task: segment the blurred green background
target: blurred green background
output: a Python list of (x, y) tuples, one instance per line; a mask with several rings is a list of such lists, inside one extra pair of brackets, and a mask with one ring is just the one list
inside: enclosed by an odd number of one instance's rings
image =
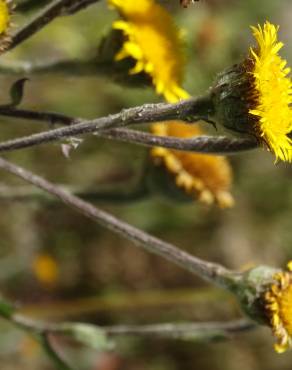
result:
[[(212, 287), (172, 264), (135, 247), (129, 242), (107, 231), (62, 205), (40, 200), (29, 201), (1, 200), (0, 229), (0, 281), (3, 294), (19, 304), (27, 314), (43, 319), (84, 321), (103, 325), (195, 321), (230, 320), (241, 316), (238, 306), (229, 295)], [(140, 201), (123, 203), (101, 202), (95, 203), (126, 221), (202, 258), (219, 262), (230, 268), (241, 270), (257, 264), (284, 266), (292, 256), (292, 239), (291, 216), (292, 208), (291, 165), (280, 163), (275, 166), (273, 156), (266, 151), (259, 150), (230, 157), (234, 171), (233, 193), (237, 204), (230, 211), (204, 207), (195, 202), (179, 203), (156, 194)], [(185, 87), (193, 96), (203, 93), (210, 85), (218, 72), (243, 58), (252, 42), (250, 27), (267, 20), (280, 25), (280, 36), (285, 45), (281, 55), (292, 61), (292, 3), (288, 0), (202, 0), (186, 9), (179, 8), (178, 0), (163, 0), (162, 4), (170, 10), (177, 22), (185, 31), (187, 62)], [(236, 336), (230, 341), (214, 343), (201, 343), (152, 339), (122, 338), (117, 341), (116, 350), (111, 353), (100, 353), (54, 338), (55, 345), (77, 369), (106, 370), (212, 370), (258, 370), (291, 369), (292, 354), (277, 355), (272, 348), (273, 339), (268, 328), (260, 328), (254, 331)], [(51, 144), (7, 154), (6, 157), (55, 182), (84, 189), (130, 187), (142, 170), (148, 149), (85, 136), (83, 141), (68, 159), (63, 156), (60, 144)], [(50, 110), (76, 116), (91, 118), (117, 112), (121, 109), (145, 103), (162, 101), (151, 88), (139, 89), (120, 86), (104, 77), (94, 75), (74, 76), (67, 74), (23, 74), (19, 76), (3, 72), (1, 79), (0, 104), (7, 103), (10, 85), (19, 77), (29, 77), (22, 107), (38, 110)], [(35, 64), (62, 59), (86, 59), (96, 53), (100, 40), (110, 29), (111, 23), (118, 15), (108, 9), (104, 0), (99, 3), (71, 17), (59, 18), (20, 47), (2, 57), (1, 62), (12, 66), (18, 61)], [(0, 321), (0, 357), (1, 369), (52, 369), (50, 362), (34, 342), (8, 324)], [(13, 138), (47, 129), (47, 125), (0, 117), (2, 140)], [(19, 180), (2, 173), (0, 186), (4, 195), (6, 186), (26, 186)], [(14, 22), (17, 27), (27, 22), (34, 13), (15, 14)], [(35, 267), (41, 259), (52, 275), (42, 278)]]

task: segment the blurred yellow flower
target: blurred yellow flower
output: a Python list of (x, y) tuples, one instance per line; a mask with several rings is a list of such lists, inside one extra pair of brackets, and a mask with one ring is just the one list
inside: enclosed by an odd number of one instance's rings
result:
[[(163, 94), (167, 102), (176, 102), (181, 99), (190, 98), (189, 94), (181, 88), (185, 62), (183, 54), (180, 32), (175, 25), (171, 15), (163, 8), (153, 0), (108, 0), (109, 4), (116, 8), (123, 19), (115, 22), (113, 27), (122, 31), (127, 38), (116, 57), (117, 61), (131, 56), (137, 63), (130, 73), (144, 72), (150, 76), (158, 94)], [(217, 203), (222, 207), (229, 207), (233, 205), (233, 199), (228, 190), (232, 181), (232, 172), (227, 160), (223, 157), (176, 151), (158, 147), (151, 150), (151, 156), (155, 163), (163, 165), (166, 169), (174, 175), (176, 185), (189, 194), (194, 196), (204, 203), (209, 204)], [(196, 126), (191, 126), (177, 121), (165, 124), (157, 123), (151, 125), (151, 129), (154, 134), (161, 136), (189, 137), (202, 135), (203, 131)]]
[(281, 353), (292, 347), (292, 271), (291, 261), (288, 265), (288, 271), (280, 272), (276, 273), (273, 277), (273, 281), (268, 288), (264, 296), (264, 302), (267, 318), (268, 316), (269, 323), (277, 340), (275, 346), (275, 350), (279, 353)]
[(183, 56), (181, 34), (174, 22), (170, 14), (161, 6), (153, 0), (108, 0), (108, 3), (119, 11), (122, 19), (113, 23), (113, 28), (122, 31), (126, 38), (122, 48), (116, 56), (116, 60), (121, 60), (131, 56), (137, 63), (129, 73), (136, 74), (134, 73), (144, 72), (150, 76), (158, 94), (162, 94), (168, 102), (173, 102), (187, 98), (188, 94), (180, 87), (182, 80), (185, 61)]
[(57, 263), (53, 257), (48, 254), (44, 253), (36, 256), (36, 258), (34, 259), (32, 268), (35, 275), (39, 282), (41, 283), (47, 287), (51, 287), (55, 285), (58, 281), (59, 277), (59, 269)]
[[(208, 155), (174, 150), (158, 147), (151, 149), (151, 155), (155, 163), (164, 165), (168, 171), (174, 175), (175, 181), (177, 186), (182, 189), (188, 194), (193, 196), (202, 202), (209, 205), (215, 203), (224, 208), (233, 206), (234, 202), (233, 198), (229, 191), (232, 181), (232, 170), (227, 159), (221, 156)], [(196, 125), (188, 125), (180, 121), (173, 121), (166, 123), (157, 123), (152, 125), (152, 132), (157, 135), (162, 136), (173, 136), (181, 138), (189, 138), (203, 134), (203, 131)]]
[(4, 50), (8, 45), (10, 40), (8, 33), (11, 24), (11, 20), (12, 2), (9, 0), (0, 0), (0, 51)]
[(278, 51), (282, 48), (283, 44), (277, 40), (277, 35), (278, 27), (266, 21), (262, 29), (260, 25), (256, 28), (252, 26), (253, 34), (258, 43), (258, 47), (251, 50), (252, 68), (251, 72), (254, 80), (255, 95), (256, 105), (248, 112), (257, 118), (256, 129), (258, 134), (270, 149), (275, 153), (276, 157), (284, 161), (292, 162), (292, 139), (288, 136), (292, 129), (292, 111), (291, 107), (292, 99), (292, 83), (288, 75), (291, 69), (286, 67), (287, 62), (278, 55)]

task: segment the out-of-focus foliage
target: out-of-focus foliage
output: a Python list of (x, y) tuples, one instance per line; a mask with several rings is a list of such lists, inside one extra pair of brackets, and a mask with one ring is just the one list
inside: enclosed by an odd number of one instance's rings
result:
[[(0, 275), (2, 291), (9, 297), (27, 306), (26, 312), (38, 317), (90, 321), (99, 325), (122, 323), (143, 323), (191, 320), (228, 320), (239, 315), (239, 310), (230, 298), (204, 285), (201, 281), (163, 260), (136, 249), (129, 242), (107, 232), (67, 208), (52, 202), (14, 202), (1, 200), (2, 210), (0, 217)], [(291, 215), (292, 211), (291, 168), (288, 164), (274, 165), (271, 154), (261, 150), (240, 154), (231, 158), (235, 173), (234, 193), (236, 205), (231, 211), (203, 207), (195, 203), (180, 203), (157, 195), (139, 202), (112, 204), (99, 202), (98, 204), (131, 223), (203, 258), (220, 262), (231, 268), (242, 269), (258, 264), (281, 265), (292, 257)], [(183, 9), (177, 1), (162, 0), (161, 4), (169, 9), (185, 32), (187, 63), (185, 89), (193, 95), (203, 93), (221, 70), (241, 60), (251, 41), (249, 26), (269, 20), (280, 25), (281, 38), (286, 44), (285, 59), (292, 60), (292, 5), (290, 1), (226, 0), (203, 0)], [(130, 369), (152, 370), (177, 369), (224, 370), (243, 369), (258, 370), (291, 369), (291, 352), (281, 358), (270, 350), (272, 339), (264, 329), (228, 342), (205, 344), (178, 341), (123, 339), (118, 342), (117, 353), (98, 353), (55, 340), (57, 348), (66, 346), (66, 355), (79, 369), (106, 370)], [(66, 160), (58, 143), (12, 153), (9, 157), (56, 182), (83, 188), (104, 187), (129, 187), (134, 184), (148, 154), (144, 148), (88, 137)], [(151, 88), (129, 89), (97, 76), (70, 77), (59, 74), (20, 76), (29, 78), (22, 106), (35, 109), (53, 110), (71, 115), (91, 118), (116, 112), (123, 108), (160, 100)], [(50, 60), (73, 58), (85, 58), (95, 55), (100, 40), (109, 30), (115, 14), (107, 8), (105, 2), (101, 2), (71, 17), (60, 18), (13, 52), (2, 58), (2, 62), (31, 61), (35, 63)], [(50, 368), (47, 360), (34, 342), (1, 321), (0, 344), (0, 358), (2, 369), (29, 369)], [(38, 124), (1, 118), (1, 140), (36, 132), (46, 127)], [(54, 260), (58, 270), (57, 279), (53, 284), (46, 284), (38, 275), (35, 262), (40, 255), (47, 256)], [(9, 88), (16, 77), (2, 74), (0, 99), (4, 104), (9, 100)], [(31, 13), (21, 15), (15, 14), (14, 23), (20, 25), (26, 22)], [(1, 182), (24, 185), (14, 178), (3, 176)]]

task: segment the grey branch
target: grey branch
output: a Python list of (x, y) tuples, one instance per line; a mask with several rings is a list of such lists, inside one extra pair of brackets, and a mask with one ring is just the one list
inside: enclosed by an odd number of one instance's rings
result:
[[(109, 183), (107, 186), (98, 186), (93, 189), (73, 187), (68, 187), (60, 185), (59, 186), (77, 196), (88, 201), (95, 202), (97, 201), (102, 202), (106, 202), (118, 204), (123, 204), (144, 199), (150, 194), (150, 191), (146, 185), (145, 182), (140, 180), (134, 185), (128, 182), (122, 186), (113, 185)], [(37, 188), (29, 186), (9, 186), (0, 184), (0, 201), (10, 201), (25, 202), (38, 201), (50, 204), (58, 201), (57, 199)], [(0, 275), (1, 277), (1, 270)]]
[(193, 256), (169, 243), (165, 242), (122, 221), (110, 214), (73, 195), (59, 187), (36, 175), (16, 165), (9, 162), (0, 157), (0, 168), (19, 177), (56, 197), (62, 202), (66, 204), (80, 213), (98, 223), (104, 227), (130, 240), (136, 245), (145, 249), (150, 252), (160, 256), (172, 262), (210, 282), (227, 289), (231, 289), (241, 278), (241, 274), (233, 272), (218, 264), (205, 261)]
[(258, 146), (257, 141), (253, 138), (230, 138), (222, 136), (200, 136), (189, 139), (180, 139), (173, 137), (166, 137), (154, 135), (136, 130), (122, 129), (116, 129), (98, 131), (96, 135), (104, 138), (117, 140), (129, 143), (133, 143), (148, 146), (156, 146), (185, 151), (205, 153), (222, 154), (222, 155), (231, 154), (256, 148)]
[(181, 323), (169, 323), (146, 325), (122, 325), (102, 328), (110, 336), (115, 336), (130, 335), (146, 337), (152, 337), (178, 339), (187, 339), (212, 341), (214, 340), (230, 338), (232, 334), (249, 330), (254, 328), (256, 324), (244, 319), (227, 322), (223, 322)]
[(153, 86), (148, 75), (142, 73), (136, 74), (129, 74), (130, 65), (126, 67), (126, 61), (117, 63), (115, 60), (102, 60), (101, 55), (95, 56), (93, 58), (86, 60), (71, 60), (55, 61), (53, 60), (48, 62), (44, 61), (30, 61), (20, 62), (18, 61), (0, 62), (0, 73), (11, 76), (12, 75), (21, 76), (29, 74), (30, 75), (55, 74), (61, 74), (62, 77), (67, 76), (81, 77), (86, 76), (93, 76), (95, 77), (100, 76), (105, 77), (123, 86), (132, 87), (140, 87)]
[(140, 106), (123, 110), (119, 113), (92, 120), (85, 120), (78, 118), (74, 118), (56, 113), (44, 112), (37, 112), (25, 110), (14, 109), (4, 106), (0, 107), (0, 115), (34, 120), (51, 123), (60, 123), (70, 126), (56, 129), (0, 143), (0, 152), (11, 151), (54, 141), (59, 141), (63, 139), (78, 135), (93, 133), (101, 137), (118, 139), (133, 143), (150, 146), (159, 146), (182, 150), (195, 151), (209, 153), (229, 153), (256, 148), (258, 144), (255, 138), (251, 137), (235, 139), (236, 138), (216, 137), (200, 137), (192, 139), (180, 139), (169, 137), (161, 137), (135, 131), (117, 130), (107, 130), (112, 128), (123, 127), (133, 124), (153, 123), (153, 122), (173, 120), (192, 121), (204, 120), (209, 121), (213, 111), (213, 108), (208, 96), (187, 100), (174, 104), (161, 103), (157, 104), (147, 104)]
[[(161, 338), (186, 340), (209, 341), (228, 339), (236, 333), (244, 332), (256, 328), (255, 324), (245, 319), (240, 319), (227, 322), (207, 322), (195, 323), (191, 322), (179, 323), (168, 323), (145, 325), (124, 325), (106, 326), (104, 327), (87, 324), (93, 329), (100, 330), (109, 337), (130, 336), (142, 337)], [(32, 332), (58, 334), (68, 335), (68, 329), (79, 323), (49, 323), (32, 319), (22, 315), (15, 314), (10, 317), (10, 321), (17, 325), (23, 329)]]
[(62, 15), (66, 15), (67, 11), (71, 12), (76, 6), (76, 11), (79, 10), (88, 5), (99, 0), (92, 1), (88, 0), (55, 0), (41, 11), (31, 22), (26, 25), (15, 34), (13, 36), (10, 44), (7, 50), (11, 50), (29, 38), (42, 29), (56, 18)]

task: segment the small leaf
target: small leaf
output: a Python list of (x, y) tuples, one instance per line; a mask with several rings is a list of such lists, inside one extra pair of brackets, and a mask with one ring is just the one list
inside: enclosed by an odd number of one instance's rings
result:
[(24, 78), (17, 80), (12, 86), (10, 90), (10, 95), (11, 101), (9, 105), (15, 107), (19, 105), (22, 101), (24, 93), (24, 86), (26, 82), (26, 81), (30, 80), (27, 78)]
[(71, 324), (66, 324), (62, 325), (62, 327), (64, 334), (69, 335), (77, 341), (85, 345), (100, 351), (105, 351), (113, 349), (113, 342), (109, 340), (104, 330), (103, 329), (93, 325), (81, 323), (73, 323)]
[(61, 144), (61, 149), (63, 154), (65, 158), (70, 159), (70, 152), (72, 148), (73, 147), (69, 144), (63, 144), (65, 143)]
[(15, 312), (15, 307), (10, 303), (2, 299), (4, 298), (0, 297), (0, 316), (4, 317), (9, 319)]
[(61, 148), (62, 152), (65, 157), (65, 158), (70, 159), (70, 156), (71, 150), (76, 150), (83, 141), (84, 140), (79, 138), (73, 137), (72, 137), (68, 139), (67, 138), (66, 143), (61, 144)]

